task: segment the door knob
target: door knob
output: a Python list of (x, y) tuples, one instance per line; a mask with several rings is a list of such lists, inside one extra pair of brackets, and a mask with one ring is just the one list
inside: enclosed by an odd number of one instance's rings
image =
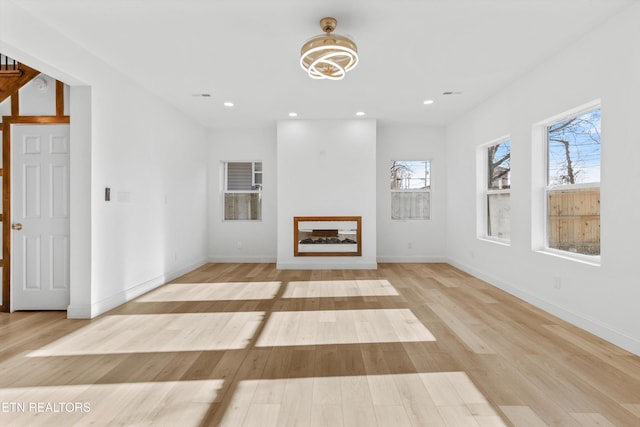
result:
[(11, 228), (14, 230), (21, 230), (22, 228), (22, 224), (20, 223), (15, 223), (11, 225)]

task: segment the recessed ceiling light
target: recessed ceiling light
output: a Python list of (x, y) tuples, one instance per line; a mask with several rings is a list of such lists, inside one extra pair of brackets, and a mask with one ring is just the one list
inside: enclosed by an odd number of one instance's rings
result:
[(291, 117), (297, 117), (297, 113), (293, 112), (290, 112), (288, 115)]
[(355, 115), (360, 116), (364, 116), (365, 114), (365, 112), (360, 111), (355, 113), (357, 114)]
[(425, 100), (424, 103), (423, 101), (424, 105), (429, 105), (434, 103), (434, 100), (428, 99), (429, 100)]
[(223, 105), (226, 107), (233, 107), (234, 105), (234, 103), (227, 101), (226, 103), (225, 101)]

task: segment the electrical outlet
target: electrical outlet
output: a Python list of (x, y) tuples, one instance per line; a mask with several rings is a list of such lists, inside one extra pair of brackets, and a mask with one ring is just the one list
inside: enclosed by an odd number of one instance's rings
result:
[(561, 278), (559, 277), (553, 277), (553, 288), (557, 290), (560, 290), (562, 286)]

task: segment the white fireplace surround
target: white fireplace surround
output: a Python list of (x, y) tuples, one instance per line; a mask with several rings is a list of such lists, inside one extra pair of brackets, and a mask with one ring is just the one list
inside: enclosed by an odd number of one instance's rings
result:
[[(376, 234), (377, 196), (376, 121), (371, 119), (352, 120), (283, 120), (278, 122), (277, 141), (277, 268), (283, 269), (377, 269), (376, 252)], [(304, 255), (306, 248), (294, 256), (298, 242), (294, 242), (292, 217), (339, 217), (346, 214), (361, 217), (361, 255), (353, 255), (345, 246), (311, 250), (314, 255)], [(321, 244), (307, 244), (315, 247)]]

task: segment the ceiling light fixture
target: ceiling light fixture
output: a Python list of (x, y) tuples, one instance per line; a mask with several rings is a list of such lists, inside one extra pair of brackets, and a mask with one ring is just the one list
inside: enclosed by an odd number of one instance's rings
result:
[(425, 105), (430, 105), (434, 103), (434, 100), (433, 100), (427, 99), (429, 100), (426, 100), (422, 103)]
[(347, 72), (354, 68), (358, 64), (357, 45), (348, 37), (331, 33), (334, 31), (337, 24), (337, 19), (330, 17), (326, 17), (320, 20), (320, 25), (325, 34), (316, 36), (304, 43), (301, 50), (300, 65), (308, 74), (312, 79), (323, 79), (338, 80), (343, 79)]
[(234, 105), (234, 103), (230, 102), (226, 101), (228, 102), (225, 102), (222, 104), (226, 107), (233, 107)]
[(360, 111), (355, 113), (357, 114), (355, 115), (360, 116), (364, 116), (365, 114), (365, 112)]
[(291, 117), (297, 117), (297, 113), (293, 112), (290, 112), (288, 115)]

